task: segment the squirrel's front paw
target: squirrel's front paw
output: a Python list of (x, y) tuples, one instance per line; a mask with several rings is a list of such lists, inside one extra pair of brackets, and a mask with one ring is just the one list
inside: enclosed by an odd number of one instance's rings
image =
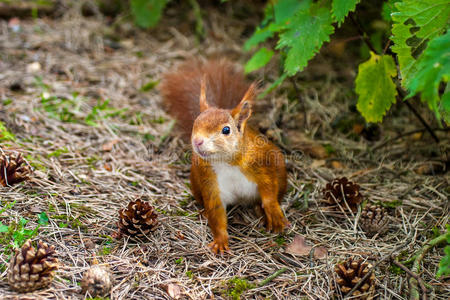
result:
[(213, 253), (218, 254), (224, 254), (224, 252), (229, 252), (228, 239), (226, 238), (215, 238), (213, 242), (212, 242), (208, 245)]
[(287, 227), (290, 225), (288, 221), (282, 212), (280, 211), (279, 213), (275, 213), (271, 212), (272, 213), (266, 213), (266, 230), (269, 231), (274, 232), (276, 233), (281, 232)]

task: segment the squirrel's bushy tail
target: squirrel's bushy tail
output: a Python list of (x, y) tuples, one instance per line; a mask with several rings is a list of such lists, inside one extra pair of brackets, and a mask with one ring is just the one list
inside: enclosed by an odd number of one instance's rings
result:
[(189, 138), (191, 134), (193, 124), (196, 117), (200, 114), (199, 101), (201, 81), (204, 76), (206, 80), (206, 97), (209, 105), (221, 108), (230, 109), (236, 106), (240, 101), (249, 87), (244, 75), (234, 64), (225, 59), (204, 61), (197, 59), (190, 60), (182, 64), (175, 70), (164, 75), (160, 87), (160, 92), (163, 98), (164, 104), (169, 114), (176, 118), (178, 124), (185, 138)]

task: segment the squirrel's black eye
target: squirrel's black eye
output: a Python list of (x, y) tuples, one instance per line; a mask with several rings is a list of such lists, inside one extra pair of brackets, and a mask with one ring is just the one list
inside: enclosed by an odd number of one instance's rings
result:
[(226, 135), (230, 134), (231, 131), (229, 126), (225, 126), (224, 128), (223, 126), (222, 133), (222, 134)]

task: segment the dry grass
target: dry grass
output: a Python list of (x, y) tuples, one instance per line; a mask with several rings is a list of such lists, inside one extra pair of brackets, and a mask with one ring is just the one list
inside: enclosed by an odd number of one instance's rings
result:
[[(213, 255), (206, 247), (212, 236), (192, 197), (187, 184), (189, 172), (188, 147), (177, 136), (170, 119), (161, 108), (159, 96), (155, 89), (141, 93), (140, 88), (148, 82), (158, 80), (165, 71), (185, 57), (219, 52), (246, 60), (242, 55), (240, 34), (245, 24), (213, 11), (207, 18), (214, 33), (199, 47), (194, 37), (171, 25), (173, 18), (165, 22), (150, 34), (131, 29), (122, 34), (118, 50), (108, 36), (115, 34), (101, 20), (81, 18), (75, 9), (59, 20), (22, 21), (20, 33), (13, 33), (5, 21), (0, 21), (0, 99), (12, 99), (11, 103), (0, 102), (0, 119), (16, 136), (16, 142), (2, 142), (1, 151), (21, 151), (36, 169), (31, 181), (11, 188), (0, 188), (1, 206), (16, 201), (15, 205), (0, 215), (2, 223), (18, 222), (21, 217), (31, 220), (26, 227), (35, 228), (38, 213), (47, 212), (51, 222), (39, 230), (38, 238), (56, 246), (62, 266), (50, 288), (33, 293), (32, 299), (81, 299), (79, 281), (95, 254), (100, 262), (110, 265), (116, 281), (110, 299), (168, 299), (167, 286), (172, 283), (180, 287), (183, 299), (219, 299), (231, 297), (230, 279), (239, 278), (256, 285), (279, 269), (288, 270), (265, 285), (242, 292), (242, 299), (329, 299), (333, 293), (334, 264), (351, 256), (361, 257), (375, 263), (402, 244), (402, 249), (393, 253), (405, 259), (418, 250), (432, 235), (432, 227), (442, 231), (449, 222), (449, 177), (445, 175), (429, 176), (419, 175), (412, 171), (433, 155), (441, 155), (449, 149), (449, 138), (440, 132), (442, 142), (438, 148), (428, 137), (399, 139), (374, 152), (368, 151), (376, 144), (338, 133), (329, 126), (348, 99), (348, 86), (337, 82), (332, 72), (326, 77), (303, 84), (300, 93), (307, 109), (307, 120), (300, 130), (303, 113), (300, 105), (287, 105), (286, 91), (258, 103), (256, 118), (262, 118), (269, 107), (272, 126), (280, 112), (284, 115), (281, 126), (294, 137), (301, 131), (323, 144), (333, 145), (335, 159), (342, 163), (342, 168), (329, 168), (330, 159), (323, 162), (297, 152), (289, 157), (289, 191), (282, 206), (292, 226), (285, 234), (279, 236), (267, 233), (258, 226), (259, 221), (251, 211), (239, 208), (229, 211), (229, 229), (232, 253), (223, 257)], [(342, 174), (361, 184), (366, 201), (401, 204), (390, 211), (391, 219), (387, 235), (369, 240), (360, 229), (356, 217), (331, 211), (322, 205), (321, 189), (329, 179)], [(160, 211), (160, 226), (147, 242), (110, 239), (116, 228), (117, 210), (138, 196), (148, 200)], [(381, 299), (407, 299), (407, 275), (392, 273), (388, 261), (376, 267), (377, 282), (376, 291)], [(442, 253), (442, 248), (432, 250), (425, 258), (421, 275), (435, 299), (448, 299), (450, 292), (449, 284), (434, 278)], [(284, 253), (285, 246), (299, 233), (312, 244), (326, 246), (329, 251), (327, 260), (315, 260), (308, 257), (294, 257)], [(73, 122), (63, 122), (52, 117), (43, 108), (40, 95), (45, 91), (51, 96), (72, 99), (74, 91), (80, 94), (68, 108), (74, 111)], [(118, 116), (97, 119), (98, 126), (88, 126), (84, 120), (99, 99), (110, 99), (110, 107), (127, 110)], [(384, 124), (383, 138), (391, 137), (416, 121), (398, 107), (399, 115)], [(8, 289), (6, 270), (2, 269), (0, 287), (1, 299), (16, 299), (16, 294)], [(7, 265), (8, 255), (3, 253), (7, 245), (0, 245), (0, 264)], [(9, 85), (19, 82), (23, 91), (12, 92)], [(320, 56), (316, 64), (329, 64), (331, 60)], [(40, 70), (29, 69), (32, 62), (40, 62)], [(39, 77), (48, 88), (35, 82)], [(273, 70), (266, 73), (270, 77), (277, 76)]]

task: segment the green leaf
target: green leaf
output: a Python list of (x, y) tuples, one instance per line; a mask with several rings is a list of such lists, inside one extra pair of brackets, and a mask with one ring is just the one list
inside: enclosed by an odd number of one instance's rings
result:
[(147, 28), (154, 27), (158, 22), (161, 16), (163, 10), (167, 3), (167, 0), (131, 0), (130, 4), (131, 8), (131, 12), (137, 25), (143, 28)]
[[(15, 204), (17, 200), (15, 200), (12, 202), (6, 203), (4, 207), (0, 209), (0, 214), (4, 213), (7, 210), (12, 208)], [(27, 159), (28, 161), (28, 156)], [(1, 221), (0, 223), (1, 225)]]
[(448, 23), (450, 15), (450, 0), (405, 0), (394, 4), (399, 11), (392, 14), (392, 18), (394, 22), (392, 30), (393, 35), (392, 40), (394, 44), (391, 49), (397, 54), (402, 78), (402, 85), (407, 88), (411, 80), (416, 76), (417, 66), (417, 60), (421, 55), (425, 49), (429, 41), (443, 33), (448, 27)]
[(249, 38), (244, 45), (244, 51), (248, 51), (262, 42), (263, 42), (269, 38), (273, 38), (274, 34), (279, 32), (285, 29), (286, 27), (287, 26), (283, 24), (271, 23), (262, 29), (258, 28), (257, 29), (253, 35)]
[(1, 221), (0, 223), (0, 233), (5, 233), (9, 231), (9, 226), (1, 224), (3, 223)]
[[(411, 93), (407, 96), (412, 96), (420, 92), (422, 100), (428, 104), (431, 110), (435, 112), (438, 119), (440, 119), (440, 113), (439, 105), (441, 100), (439, 96), (439, 87), (441, 82), (447, 83), (450, 77), (450, 30), (447, 33), (430, 41), (428, 46), (417, 62), (415, 77), (409, 81), (407, 87)], [(444, 117), (450, 113), (449, 103), (442, 103), (441, 108), (443, 111)], [(449, 118), (445, 122), (450, 123)], [(448, 98), (449, 91), (445, 97)]]
[(10, 132), (3, 123), (3, 122), (0, 121), (0, 141), (15, 141), (15, 135)]
[[(447, 90), (442, 97), (441, 102), (443, 118), (446, 122), (448, 125), (450, 122), (450, 90)], [(447, 88), (449, 86), (448, 82), (447, 84)]]
[(245, 42), (244, 46), (244, 50), (247, 51), (261, 43), (274, 35), (274, 31), (271, 31), (269, 27), (266, 27), (262, 29), (258, 28), (256, 30), (250, 38)]
[(48, 225), (49, 219), (46, 213), (45, 212), (41, 212), (38, 216), (38, 224), (43, 225)]
[(279, 0), (275, 2), (274, 6), (273, 13), (275, 17), (275, 22), (279, 24), (283, 23), (293, 16), (294, 15), (296, 11), (309, 8), (311, 1), (312, 0), (297, 1), (299, 0)]
[(328, 7), (321, 7), (317, 4), (313, 4), (309, 9), (302, 7), (292, 18), (287, 30), (280, 35), (280, 39), (276, 48), (279, 49), (287, 49), (286, 59), (284, 65), (284, 69), (288, 76), (291, 76), (302, 70), (306, 66), (308, 61), (318, 52), (324, 42), (329, 40), (330, 35), (334, 32), (331, 15)]
[(259, 49), (246, 64), (245, 67), (245, 73), (249, 73), (258, 69), (266, 65), (270, 60), (274, 54), (274, 51), (268, 49), (264, 47), (260, 49)]
[(402, 0), (389, 0), (385, 2), (384, 1), (382, 8), (382, 12), (381, 12), (383, 20), (384, 20), (387, 22), (391, 22), (392, 20), (391, 14), (395, 12), (398, 12), (397, 8), (395, 7), (395, 3), (396, 3)]
[(447, 246), (443, 249), (445, 254), (441, 260), (439, 264), (438, 273), (437, 271), (436, 277), (438, 278), (442, 276), (445, 276), (450, 275), (450, 225), (447, 224), (447, 228), (446, 235)]
[(438, 271), (436, 275), (437, 278), (444, 276), (450, 275), (450, 246), (446, 246), (444, 249), (445, 256), (444, 254), (444, 256), (440, 262)]
[(295, 14), (295, 12), (304, 7), (307, 8), (309, 7), (311, 0), (300, 1), (296, 0), (280, 0), (275, 2), (275, 4), (270, 3), (266, 6), (265, 11), (265, 17), (258, 28), (257, 28), (253, 34), (245, 43), (243, 47), (245, 51), (248, 51), (266, 40), (273, 37), (275, 33), (277, 33), (285, 29), (290, 20), (288, 19)]
[(140, 91), (145, 92), (152, 90), (159, 84), (159, 80), (153, 80), (155, 81), (150, 81), (142, 86), (141, 85)]
[(358, 99), (357, 108), (368, 122), (380, 122), (387, 111), (393, 103), (395, 103), (397, 94), (396, 87), (391, 77), (397, 76), (397, 70), (393, 58), (390, 56), (379, 56), (371, 52), (371, 58), (367, 61), (359, 65), (358, 74), (355, 83), (355, 90), (359, 97)]
[(19, 222), (20, 227), (23, 228), (28, 222), (29, 221), (23, 218), (21, 218)]
[(354, 11), (356, 7), (356, 5), (361, 1), (359, 0), (333, 0), (332, 5), (332, 13), (335, 20), (339, 25), (343, 22), (345, 18), (349, 13), (350, 11)]

